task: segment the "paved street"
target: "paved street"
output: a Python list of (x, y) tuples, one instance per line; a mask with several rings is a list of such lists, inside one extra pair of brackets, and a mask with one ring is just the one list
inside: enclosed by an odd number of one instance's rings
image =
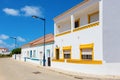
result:
[(78, 77), (70, 76), (63, 74), (47, 69), (45, 69), (39, 66), (23, 62), (12, 60), (14, 59), (6, 58), (0, 58), (0, 80), (102, 80), (100, 79), (86, 78), (82, 77)]

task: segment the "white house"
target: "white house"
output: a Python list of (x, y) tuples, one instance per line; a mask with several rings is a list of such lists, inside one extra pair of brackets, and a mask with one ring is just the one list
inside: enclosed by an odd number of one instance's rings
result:
[(9, 54), (11, 53), (7, 51), (10, 51), (6, 48), (0, 48), (0, 54)]
[(108, 75), (120, 75), (120, 36), (120, 27), (119, 29), (120, 21), (120, 8), (119, 10), (120, 5), (120, 1), (118, 0), (85, 0), (79, 4), (68, 10), (62, 14), (54, 18), (54, 34), (55, 40), (54, 45), (55, 49), (54, 58), (52, 61), (52, 67), (78, 72), (97, 74)]
[[(23, 45), (21, 48), (22, 48), (21, 53), (22, 51), (21, 56), (23, 61), (36, 63), (42, 65), (43, 65), (43, 61), (44, 47), (44, 37), (40, 37), (40, 38), (28, 43), (28, 44)], [(49, 34), (45, 35), (45, 53), (46, 65), (50, 66), (51, 65), (51, 61), (53, 54), (53, 50), (54, 44), (53, 46), (54, 40), (54, 36), (52, 34)]]

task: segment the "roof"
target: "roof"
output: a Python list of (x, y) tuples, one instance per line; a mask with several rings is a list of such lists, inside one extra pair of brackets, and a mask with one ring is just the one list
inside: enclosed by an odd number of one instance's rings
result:
[[(28, 43), (22, 46), (24, 49), (24, 47), (28, 47), (37, 45), (44, 44), (44, 36), (41, 37)], [(48, 43), (54, 42), (54, 35), (52, 34), (49, 34), (45, 35), (45, 41), (46, 45)]]
[(81, 6), (90, 0), (84, 0), (84, 1), (75, 6), (63, 13), (55, 17), (54, 20), (62, 16), (63, 16), (63, 15), (68, 13), (74, 9), (75, 9), (80, 6)]
[(9, 50), (6, 48), (0, 48), (0, 49), (4, 49)]
[[(44, 44), (44, 36), (31, 42), (29, 43), (32, 45)], [(47, 43), (54, 42), (54, 38), (53, 34), (48, 34), (46, 35), (45, 36), (45, 43)]]

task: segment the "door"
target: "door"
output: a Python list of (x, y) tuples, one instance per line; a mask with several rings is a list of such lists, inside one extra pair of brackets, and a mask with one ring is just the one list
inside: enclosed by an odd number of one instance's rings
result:
[(50, 66), (51, 66), (51, 59), (50, 54), (50, 50), (48, 48), (47, 53), (47, 65)]
[(56, 59), (59, 60), (59, 49), (56, 49)]

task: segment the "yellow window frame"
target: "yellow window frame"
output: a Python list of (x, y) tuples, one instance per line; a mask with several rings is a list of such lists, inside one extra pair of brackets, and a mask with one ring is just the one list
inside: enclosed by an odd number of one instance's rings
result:
[(80, 47), (80, 59), (83, 60), (82, 57), (82, 49), (84, 49), (91, 48), (92, 50), (92, 62), (94, 59), (94, 43), (90, 43), (92, 44), (81, 44)]
[(63, 55), (63, 59), (64, 59), (64, 55), (63, 51), (66, 50), (70, 50), (70, 58), (71, 60), (72, 50), (72, 46), (65, 46), (61, 49), (64, 49), (62, 51)]

